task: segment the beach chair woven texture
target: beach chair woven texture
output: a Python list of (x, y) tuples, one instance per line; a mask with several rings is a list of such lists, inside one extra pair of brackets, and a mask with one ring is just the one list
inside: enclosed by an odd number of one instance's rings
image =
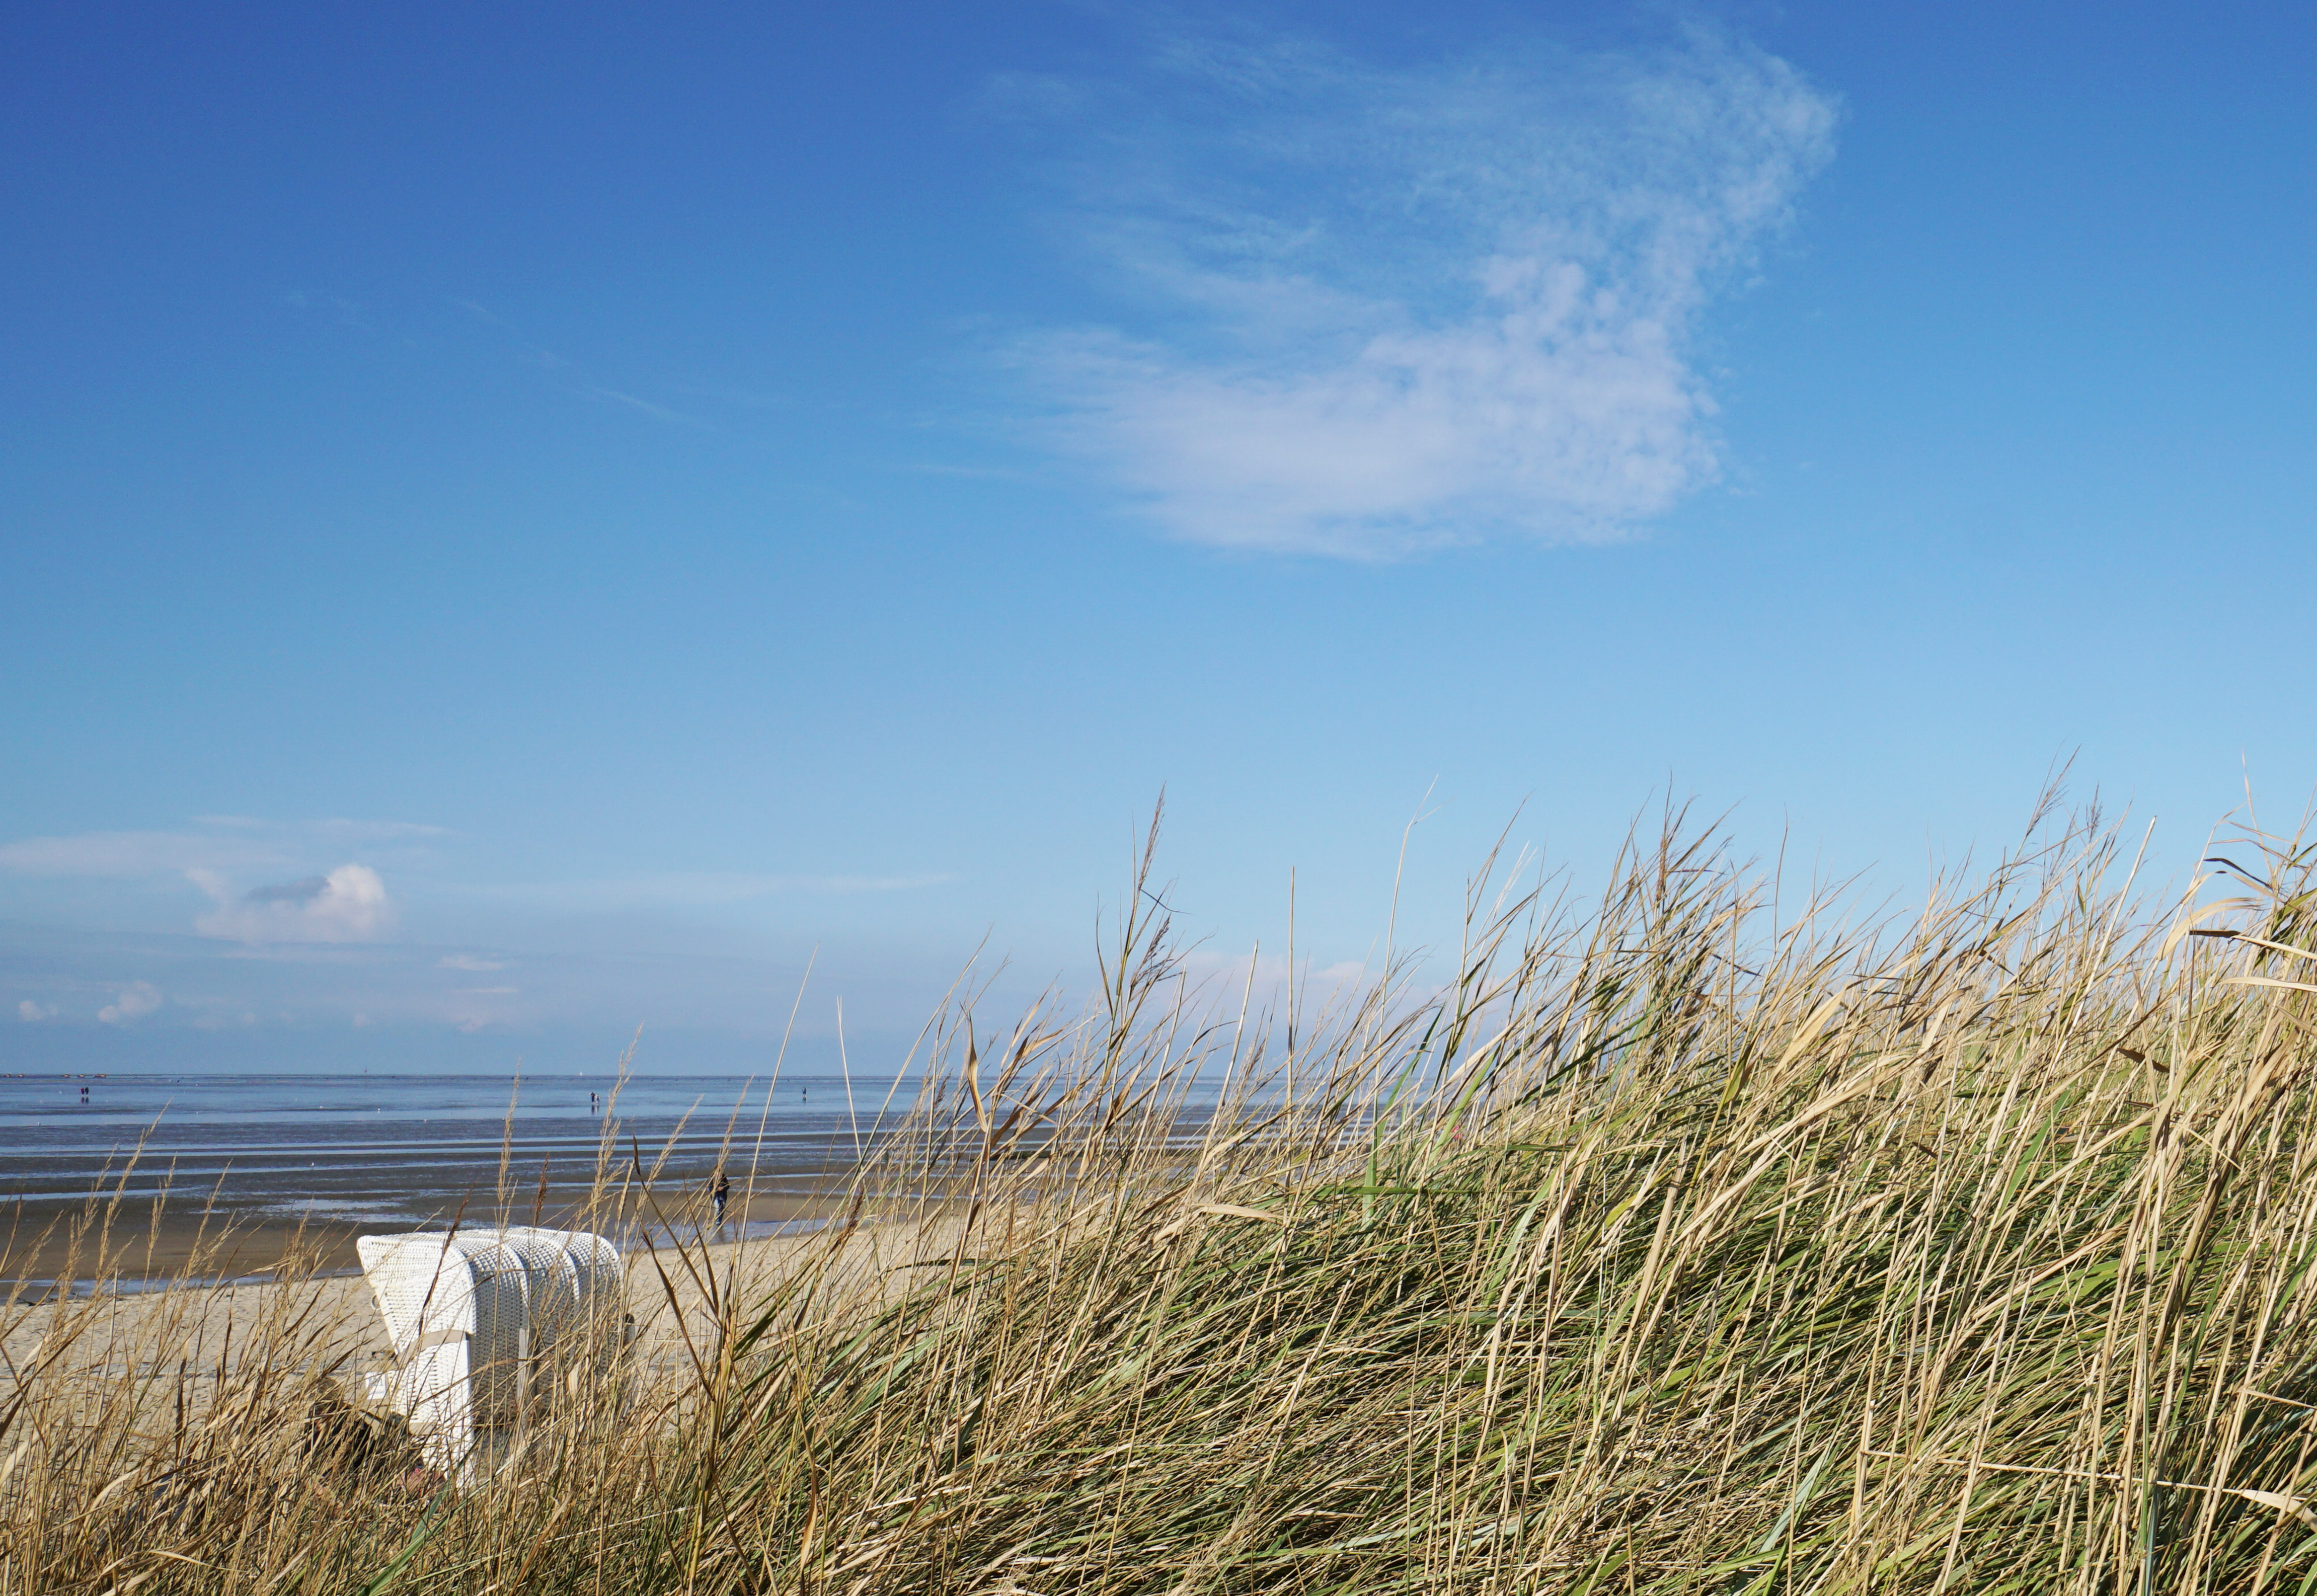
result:
[(451, 1233), (417, 1233), (359, 1238), (356, 1248), (394, 1351), (396, 1369), (370, 1381), (370, 1396), (406, 1413), (438, 1467), (455, 1468), (471, 1449), (476, 1428), (506, 1426), (516, 1422), (523, 1331), (536, 1376), (550, 1389), (591, 1339), (578, 1333), (593, 1315), (617, 1313), (625, 1294), (617, 1249), (599, 1235), (532, 1226)]

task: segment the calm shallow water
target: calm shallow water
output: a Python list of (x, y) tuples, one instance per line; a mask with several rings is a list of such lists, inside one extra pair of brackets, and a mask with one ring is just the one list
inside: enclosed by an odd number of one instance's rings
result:
[(513, 1199), (528, 1211), (546, 1173), (549, 1208), (575, 1200), (593, 1181), (608, 1137), (615, 1173), (639, 1156), (657, 1189), (696, 1184), (722, 1163), (738, 1184), (752, 1170), (757, 1192), (802, 1195), (848, 1167), (876, 1132), (882, 1090), (854, 1082), (851, 1106), (839, 1076), (788, 1076), (772, 1091), (742, 1076), (631, 1077), (613, 1101), (610, 1077), (512, 1077), (370, 1074), (0, 1076), (0, 1198), (27, 1223), (42, 1224), (102, 1186), (143, 1204), (166, 1190), (172, 1208), (188, 1212), (209, 1201), (242, 1218), (312, 1217), (365, 1225), (419, 1223), (497, 1208), (503, 1166)]

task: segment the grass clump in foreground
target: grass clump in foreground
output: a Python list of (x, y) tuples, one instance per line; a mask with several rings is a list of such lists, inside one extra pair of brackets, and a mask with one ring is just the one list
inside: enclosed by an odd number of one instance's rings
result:
[(1808, 914), (1785, 924), (1712, 843), (1673, 829), (1629, 857), (1597, 910), (1566, 917), (1533, 892), (1477, 907), (1458, 967), (1430, 993), (1400, 968), (1314, 1016), (1199, 1007), (1138, 881), (1090, 1017), (1031, 1015), (997, 1039), (955, 1015), (915, 1119), (861, 1170), (853, 1218), (753, 1272), (731, 1253), (661, 1255), (685, 1351), (614, 1417), (577, 1403), (513, 1466), (468, 1493), (412, 1489), (407, 1473), (318, 1457), (307, 1409), (329, 1349), (289, 1307), (196, 1412), (168, 1355), (31, 1363), (0, 1410), (0, 1585), (16, 1591), (993, 1592), (2301, 1592), (2317, 1588), (2317, 934), (2302, 855), (2249, 842), (2235, 901), (2194, 913), (2114, 896), (2110, 841), (2080, 827), (1889, 935), (1850, 938)]

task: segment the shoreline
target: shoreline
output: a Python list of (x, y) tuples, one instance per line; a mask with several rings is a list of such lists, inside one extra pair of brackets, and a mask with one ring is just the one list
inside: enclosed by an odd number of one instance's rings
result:
[[(246, 1217), (224, 1211), (164, 1210), (158, 1217), (137, 1203), (104, 1220), (83, 1211), (34, 1229), (20, 1215), (0, 1239), (0, 1303), (46, 1297), (68, 1280), (70, 1296), (151, 1294), (177, 1284), (190, 1290), (264, 1281), (283, 1274), (318, 1279), (361, 1273), (355, 1243), (366, 1235), (448, 1230), (448, 1220)], [(799, 1235), (841, 1216), (847, 1203), (846, 1187), (833, 1181), (810, 1192), (757, 1193), (744, 1202), (737, 1193), (724, 1225), (694, 1223), (697, 1195), (658, 1211), (614, 1210), (599, 1204), (461, 1206), (462, 1230), (536, 1223), (556, 1228), (603, 1230), (628, 1251), (648, 1235), (659, 1246), (706, 1238), (712, 1246)]]

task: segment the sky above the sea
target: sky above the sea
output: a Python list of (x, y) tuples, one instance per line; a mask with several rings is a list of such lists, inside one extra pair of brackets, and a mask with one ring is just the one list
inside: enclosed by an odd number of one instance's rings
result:
[(964, 971), (1006, 1012), (1050, 983), (1079, 991), (1161, 791), (1163, 900), (1206, 977), (1303, 967), (1338, 981), (1395, 948), (1454, 949), (1467, 878), (1495, 843), (1596, 888), (1629, 824), (1670, 798), (1725, 819), (1734, 852), (1908, 902), (1935, 870), (2012, 842), (2055, 769), (2180, 873), (2250, 791), (2263, 825), (2290, 830), (2317, 782), (2304, 663), (2317, 569), (2317, 147), (2311, 12), (2287, 6), (1425, 4), (8, 6), (0, 25), (0, 539), (7, 571), (0, 651), (0, 1069), (608, 1068), (640, 1027), (642, 1067), (756, 1069), (791, 1024), (815, 1068), (845, 1045), (889, 1061)]

